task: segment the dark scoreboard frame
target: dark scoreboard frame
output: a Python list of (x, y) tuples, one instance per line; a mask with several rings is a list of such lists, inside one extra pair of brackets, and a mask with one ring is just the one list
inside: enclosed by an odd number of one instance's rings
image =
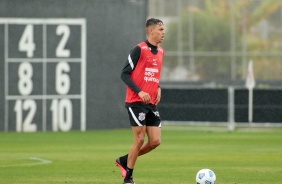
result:
[(86, 130), (86, 35), (86, 19), (82, 18), (0, 18), (0, 28), (4, 31), (2, 46), (4, 55), (2, 59), (4, 63), (4, 131), (30, 132), (43, 131), (55, 131)]

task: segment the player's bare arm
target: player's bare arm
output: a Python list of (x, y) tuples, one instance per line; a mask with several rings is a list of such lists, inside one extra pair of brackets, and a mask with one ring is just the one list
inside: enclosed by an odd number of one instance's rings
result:
[(155, 100), (155, 104), (158, 105), (159, 101), (160, 103), (161, 95), (161, 88), (159, 87), (157, 91), (156, 99)]

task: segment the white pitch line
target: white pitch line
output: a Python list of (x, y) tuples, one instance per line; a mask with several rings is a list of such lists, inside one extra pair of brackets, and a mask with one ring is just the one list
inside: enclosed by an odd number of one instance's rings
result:
[(0, 165), (0, 168), (11, 167), (16, 167), (29, 166), (40, 165), (44, 164), (48, 164), (52, 163), (52, 161), (36, 157), (30, 157), (29, 160), (39, 161), (40, 162), (25, 164), (21, 164), (5, 165)]

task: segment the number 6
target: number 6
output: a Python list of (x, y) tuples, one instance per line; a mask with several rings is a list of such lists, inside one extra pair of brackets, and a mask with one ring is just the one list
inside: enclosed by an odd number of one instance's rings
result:
[(59, 94), (63, 95), (68, 93), (70, 88), (70, 78), (68, 74), (65, 73), (70, 71), (70, 67), (68, 63), (64, 62), (61, 62), (57, 64), (56, 71), (56, 90)]

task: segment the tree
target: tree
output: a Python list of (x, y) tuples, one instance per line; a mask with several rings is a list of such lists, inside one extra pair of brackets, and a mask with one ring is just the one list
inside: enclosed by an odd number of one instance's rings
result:
[[(170, 69), (178, 67), (183, 67), (190, 72), (185, 78), (189, 80), (196, 75), (201, 80), (215, 80), (230, 79), (230, 60), (231, 58), (229, 54), (232, 49), (237, 52), (241, 52), (245, 43), (245, 48), (249, 51), (261, 52), (262, 51), (281, 51), (281, 46), (277, 44), (282, 35), (279, 33), (266, 37), (261, 36), (259, 32), (260, 28), (258, 26), (278, 11), (282, 6), (282, 1), (276, 0), (261, 1), (260, 3), (254, 0), (240, 0), (234, 1), (212, 0), (206, 0), (202, 9), (192, 6), (187, 7), (182, 10), (178, 22), (171, 22), (168, 26), (165, 42), (162, 44), (166, 51), (175, 51), (183, 50), (184, 63), (178, 62), (180, 57), (172, 53), (170, 57), (165, 58), (164, 65)], [(267, 79), (265, 72), (261, 71), (267, 63), (265, 57), (257, 57), (254, 61), (254, 65), (256, 76), (263, 79)], [(268, 63), (274, 63), (278, 68), (282, 63), (276, 62), (278, 58), (271, 58), (267, 58)], [(188, 61), (192, 58), (195, 58), (195, 71), (191, 70), (191, 66)], [(237, 75), (242, 75), (242, 66), (236, 68)], [(231, 27), (232, 12), (233, 11), (235, 26)], [(236, 28), (234, 29), (235, 37), (231, 37), (232, 28)], [(237, 65), (241, 59), (241, 55), (236, 58)], [(275, 73), (281, 77), (281, 73), (272, 71), (272, 74)], [(193, 37), (189, 36), (192, 27)], [(220, 54), (212, 54), (216, 52)], [(182, 42), (179, 45), (178, 41)], [(180, 27), (182, 30), (178, 31)]]

